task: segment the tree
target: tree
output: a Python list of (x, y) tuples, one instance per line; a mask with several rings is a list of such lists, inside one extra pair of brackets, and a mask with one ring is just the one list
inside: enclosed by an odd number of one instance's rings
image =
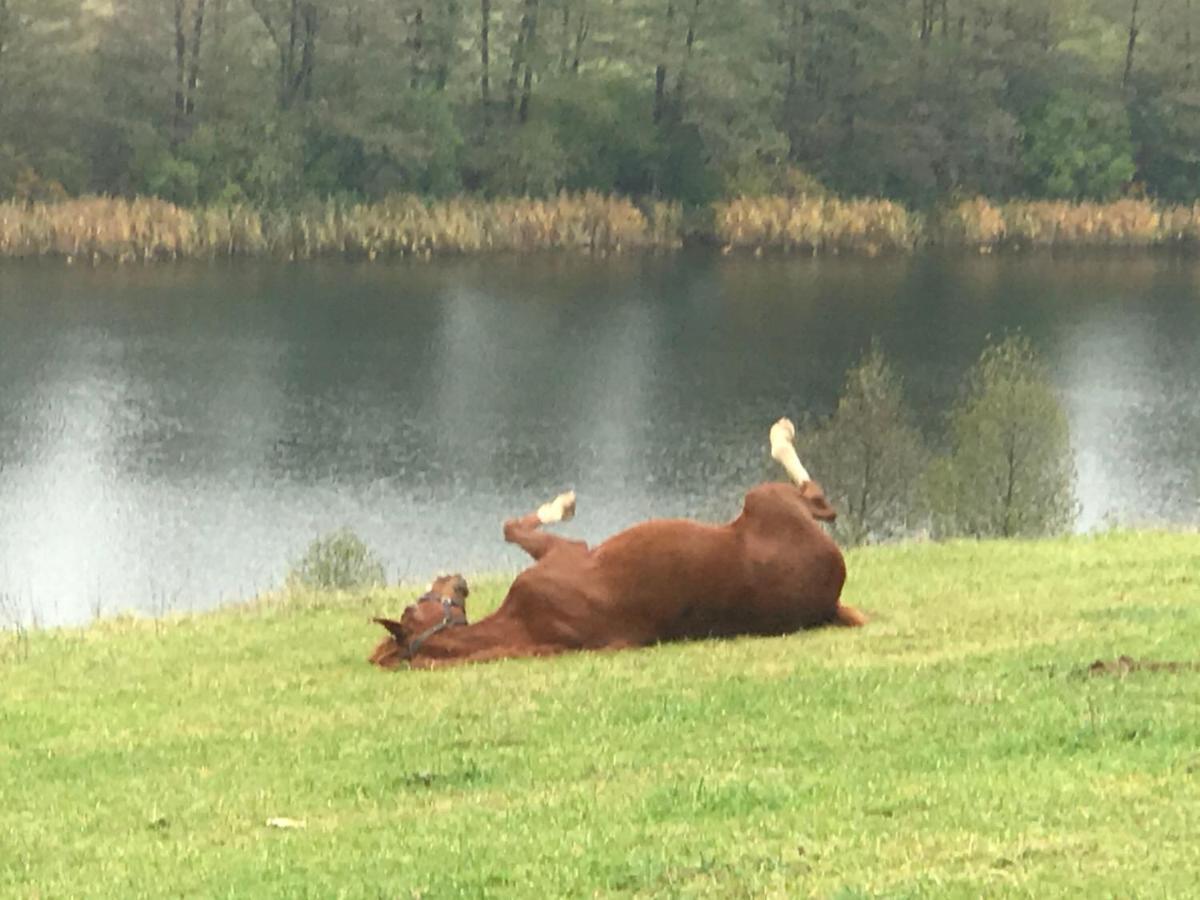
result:
[(491, 4), (491, 0), (480, 0), (480, 101), (482, 110), (484, 130), (490, 125), (491, 111), (490, 80)]
[(1123, 105), (1070, 90), (1062, 90), (1051, 96), (1026, 125), (1024, 162), (1029, 185), (1036, 195), (1072, 199), (1108, 200), (1117, 195), (1132, 179), (1136, 171), (1128, 116)]
[(1128, 89), (1133, 71), (1135, 55), (1135, 50), (1140, 32), (1140, 24), (1138, 15), (1140, 0), (1130, 0), (1129, 24), (1127, 30), (1127, 37), (1125, 57), (1121, 85), (1123, 89)]
[(876, 342), (849, 373), (833, 416), (799, 439), (838, 514), (834, 531), (849, 545), (898, 536), (909, 530), (916, 515), (918, 489), (928, 456), (923, 440), (904, 401), (902, 381), (889, 364)]
[(281, 110), (290, 109), (297, 101), (310, 99), (317, 56), (316, 45), (321, 18), (319, 6), (313, 0), (248, 0), (269, 36), (278, 56), (278, 102)]
[(207, 0), (174, 0), (174, 38), (176, 71), (174, 100), (175, 112), (173, 143), (178, 144), (186, 135), (188, 124), (195, 111), (196, 97), (199, 80), (201, 53), (203, 43), (204, 23)]
[(1062, 532), (1072, 525), (1077, 509), (1074, 493), (1075, 474), (1066, 413), (1052, 387), (1048, 375), (1027, 338), (1016, 335), (986, 348), (968, 377), (965, 393), (950, 418), (950, 452), (932, 466), (927, 488), (936, 534), (978, 537), (1037, 536)]
[(1196, 50), (1194, 36), (1200, 12), (1193, 0), (1176, 0), (1170, 3), (1150, 5), (1143, 14), (1138, 35), (1139, 63), (1128, 78), (1126, 94), (1138, 179), (1150, 193), (1167, 200), (1188, 203), (1200, 195), (1200, 84), (1196, 79)]
[(297, 195), (302, 163), (296, 126), (279, 118), (273, 68), (263, 69), (259, 60), (271, 60), (271, 46), (254, 10), (243, 0), (114, 0), (110, 12), (96, 21), (97, 50), (91, 75), (99, 94), (94, 124), (87, 134), (93, 173), (92, 189), (111, 194), (152, 194), (181, 203), (212, 202), (218, 198), (272, 200)]
[[(509, 80), (507, 87), (507, 106), (510, 117), (522, 124), (528, 122), (535, 60), (538, 53), (537, 38), (537, 30), (539, 15), (539, 0), (522, 0), (522, 10), (516, 39), (513, 46)], [(518, 103), (518, 83), (520, 83), (520, 98)]]
[(578, 74), (583, 57), (583, 49), (590, 33), (591, 24), (589, 16), (588, 0), (559, 0), (561, 25), (559, 33), (560, 44), (559, 71), (565, 73)]
[(1200, 193), (1200, 83), (1195, 79), (1197, 0), (915, 0), (885, 4), (868, 0), (273, 0), (0, 0), (0, 192), (29, 196), (61, 192), (154, 193), (185, 203), (238, 198), (267, 203), (331, 194), (367, 197), (390, 191), (614, 189), (701, 205), (730, 192), (782, 190), (797, 177), (844, 196), (882, 196), (922, 206), (969, 194), (1108, 198), (1136, 185), (1157, 196), (1191, 203)]
[(88, 53), (94, 45), (89, 16), (77, 0), (0, 0), (0, 197), (18, 196), (27, 199), (48, 199), (85, 190), (91, 177), (84, 147), (96, 102), (87, 67)]

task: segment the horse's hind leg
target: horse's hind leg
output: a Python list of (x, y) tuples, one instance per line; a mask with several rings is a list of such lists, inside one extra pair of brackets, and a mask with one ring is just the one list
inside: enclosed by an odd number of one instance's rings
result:
[(574, 516), (576, 499), (573, 491), (568, 491), (541, 506), (535, 511), (518, 518), (508, 520), (504, 524), (504, 537), (507, 542), (517, 544), (536, 560), (540, 559), (553, 549), (561, 547), (586, 547), (585, 543), (554, 535), (542, 530), (541, 526), (569, 520)]
[(839, 603), (831, 624), (844, 627), (860, 627), (869, 623), (869, 618), (856, 608)]

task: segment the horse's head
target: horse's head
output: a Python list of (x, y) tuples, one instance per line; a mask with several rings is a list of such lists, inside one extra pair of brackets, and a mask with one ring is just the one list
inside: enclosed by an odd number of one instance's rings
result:
[(399, 620), (379, 618), (373, 620), (387, 629), (389, 635), (380, 642), (369, 658), (370, 662), (383, 668), (394, 669), (410, 659), (427, 639), (447, 628), (467, 624), (465, 603), (469, 590), (466, 580), (460, 574), (440, 576), (431, 583), (427, 591), (405, 609)]

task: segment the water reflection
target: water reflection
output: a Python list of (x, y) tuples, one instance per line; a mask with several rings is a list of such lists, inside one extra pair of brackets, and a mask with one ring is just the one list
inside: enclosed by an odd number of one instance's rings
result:
[(1196, 521), (1200, 494), (1200, 460), (1194, 451), (1200, 436), (1200, 412), (1192, 400), (1200, 383), (1197, 372), (1200, 350), (1195, 334), (1163, 324), (1180, 324), (1174, 310), (1104, 306), (1061, 338), (1060, 364), (1079, 476), (1080, 528), (1112, 523), (1139, 524), (1167, 520)]
[(79, 270), (36, 264), (0, 268), (0, 606), (34, 609), (42, 622), (69, 622), (129, 607), (151, 612), (213, 605), (276, 584), (313, 536), (349, 525), (384, 555), (392, 577), (420, 578), (435, 570), (516, 568), (523, 557), (500, 541), (499, 523), (571, 485), (580, 492), (580, 516), (566, 531), (593, 541), (647, 515), (729, 516), (746, 487), (772, 472), (764, 456), (764, 427), (781, 413), (821, 415), (832, 410), (844, 372), (876, 336), (903, 374), (923, 425), (935, 431), (987, 336), (1021, 327), (1048, 356), (1068, 406), (1080, 475), (1081, 528), (1109, 522), (1196, 522), (1200, 469), (1193, 449), (1200, 438), (1200, 266), (1161, 256), (1097, 259), (742, 260), (690, 254), (672, 258), (467, 260), (415, 266), (263, 265)]

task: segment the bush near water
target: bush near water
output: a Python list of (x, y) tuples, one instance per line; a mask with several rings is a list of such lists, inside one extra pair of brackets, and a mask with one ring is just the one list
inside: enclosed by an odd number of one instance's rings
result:
[(1076, 475), (1066, 411), (1032, 342), (1019, 333), (990, 341), (965, 377), (961, 396), (945, 417), (943, 433), (928, 438), (914, 425), (914, 416), (904, 397), (904, 382), (875, 342), (848, 374), (835, 411), (824, 420), (806, 423), (797, 436), (800, 452), (808, 460), (838, 513), (833, 532), (844, 545), (900, 539), (918, 534), (941, 538), (1034, 537), (1068, 532), (1078, 511), (1075, 494)]
[(345, 528), (313, 540), (303, 555), (291, 568), (287, 577), (287, 587), (293, 591), (331, 591), (359, 589), (381, 586), (386, 582), (384, 566), (379, 558), (360, 537), (350, 530)]

